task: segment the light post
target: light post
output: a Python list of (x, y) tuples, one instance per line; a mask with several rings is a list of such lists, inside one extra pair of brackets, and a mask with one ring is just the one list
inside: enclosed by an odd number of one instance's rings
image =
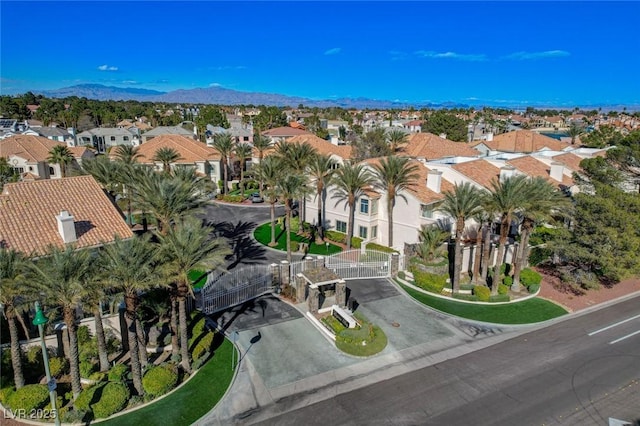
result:
[(48, 321), (48, 320), (42, 311), (38, 301), (35, 304), (35, 317), (32, 322), (32, 323), (38, 327), (40, 337), (41, 341), (42, 353), (50, 398), (52, 412), (56, 426), (60, 426), (60, 422), (56, 406), (56, 387), (57, 387), (55, 379), (51, 378), (48, 355), (44, 333), (44, 326)]

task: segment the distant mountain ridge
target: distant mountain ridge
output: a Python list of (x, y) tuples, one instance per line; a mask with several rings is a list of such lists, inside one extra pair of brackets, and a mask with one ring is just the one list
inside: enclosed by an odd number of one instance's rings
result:
[(296, 107), (301, 104), (307, 107), (329, 107), (381, 109), (417, 107), (468, 107), (467, 105), (452, 103), (439, 104), (431, 103), (416, 103), (379, 100), (364, 98), (344, 98), (321, 100), (315, 100), (308, 98), (269, 93), (238, 91), (221, 87), (182, 89), (166, 92), (145, 89), (116, 87), (97, 84), (82, 84), (53, 90), (34, 91), (34, 93), (53, 98), (62, 98), (72, 96), (84, 97), (97, 100), (130, 100), (158, 102), (199, 104), (240, 105), (263, 105)]

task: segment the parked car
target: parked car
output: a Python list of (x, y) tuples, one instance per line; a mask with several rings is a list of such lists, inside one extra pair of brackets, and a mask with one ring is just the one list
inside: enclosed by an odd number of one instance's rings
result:
[(253, 193), (250, 195), (250, 199), (252, 203), (262, 203), (264, 202), (264, 198), (258, 193)]

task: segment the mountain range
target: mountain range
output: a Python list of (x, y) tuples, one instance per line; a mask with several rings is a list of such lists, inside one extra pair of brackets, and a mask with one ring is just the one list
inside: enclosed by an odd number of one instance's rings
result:
[(34, 91), (34, 93), (53, 98), (61, 98), (75, 96), (98, 100), (129, 100), (157, 102), (198, 104), (239, 105), (263, 105), (296, 107), (301, 104), (307, 107), (315, 107), (324, 108), (328, 107), (383, 109), (417, 107), (437, 108), (442, 107), (468, 107), (467, 105), (454, 103), (413, 103), (370, 99), (361, 97), (320, 100), (271, 93), (245, 92), (219, 87), (180, 89), (168, 92), (134, 88), (125, 88), (95, 84), (82, 84), (53, 90)]

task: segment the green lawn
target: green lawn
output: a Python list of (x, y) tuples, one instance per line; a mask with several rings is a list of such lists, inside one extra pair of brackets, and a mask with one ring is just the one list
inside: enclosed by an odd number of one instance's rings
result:
[(173, 393), (163, 399), (128, 414), (98, 423), (102, 425), (115, 425), (159, 426), (170, 425), (175, 426), (192, 424), (212, 409), (222, 397), (231, 383), (234, 373), (231, 367), (233, 345), (225, 338), (214, 352), (213, 358), (206, 363), (191, 380)]
[(422, 303), (443, 312), (464, 318), (480, 321), (501, 324), (526, 324), (539, 322), (566, 315), (567, 311), (561, 307), (551, 302), (537, 298), (530, 299), (520, 302), (495, 306), (464, 303), (454, 301), (440, 298), (422, 293), (414, 290), (404, 285), (400, 284), (403, 289), (413, 298)]
[[(325, 244), (316, 245), (314, 241), (312, 241), (309, 248), (308, 254), (325, 255), (335, 254), (342, 251), (342, 248), (333, 244), (329, 244), (328, 249)], [(268, 245), (271, 240), (271, 226), (270, 222), (265, 223), (265, 224), (258, 226), (254, 232), (254, 236), (262, 245)], [(277, 246), (271, 247), (279, 250), (286, 251), (286, 235), (279, 225), (276, 224), (276, 236)], [(300, 243), (309, 243), (309, 238), (302, 237), (293, 232), (291, 234), (291, 242), (296, 241)]]
[(203, 287), (207, 280), (207, 273), (203, 271), (197, 270), (190, 270), (188, 274), (188, 277), (191, 282), (194, 289), (198, 289)]

